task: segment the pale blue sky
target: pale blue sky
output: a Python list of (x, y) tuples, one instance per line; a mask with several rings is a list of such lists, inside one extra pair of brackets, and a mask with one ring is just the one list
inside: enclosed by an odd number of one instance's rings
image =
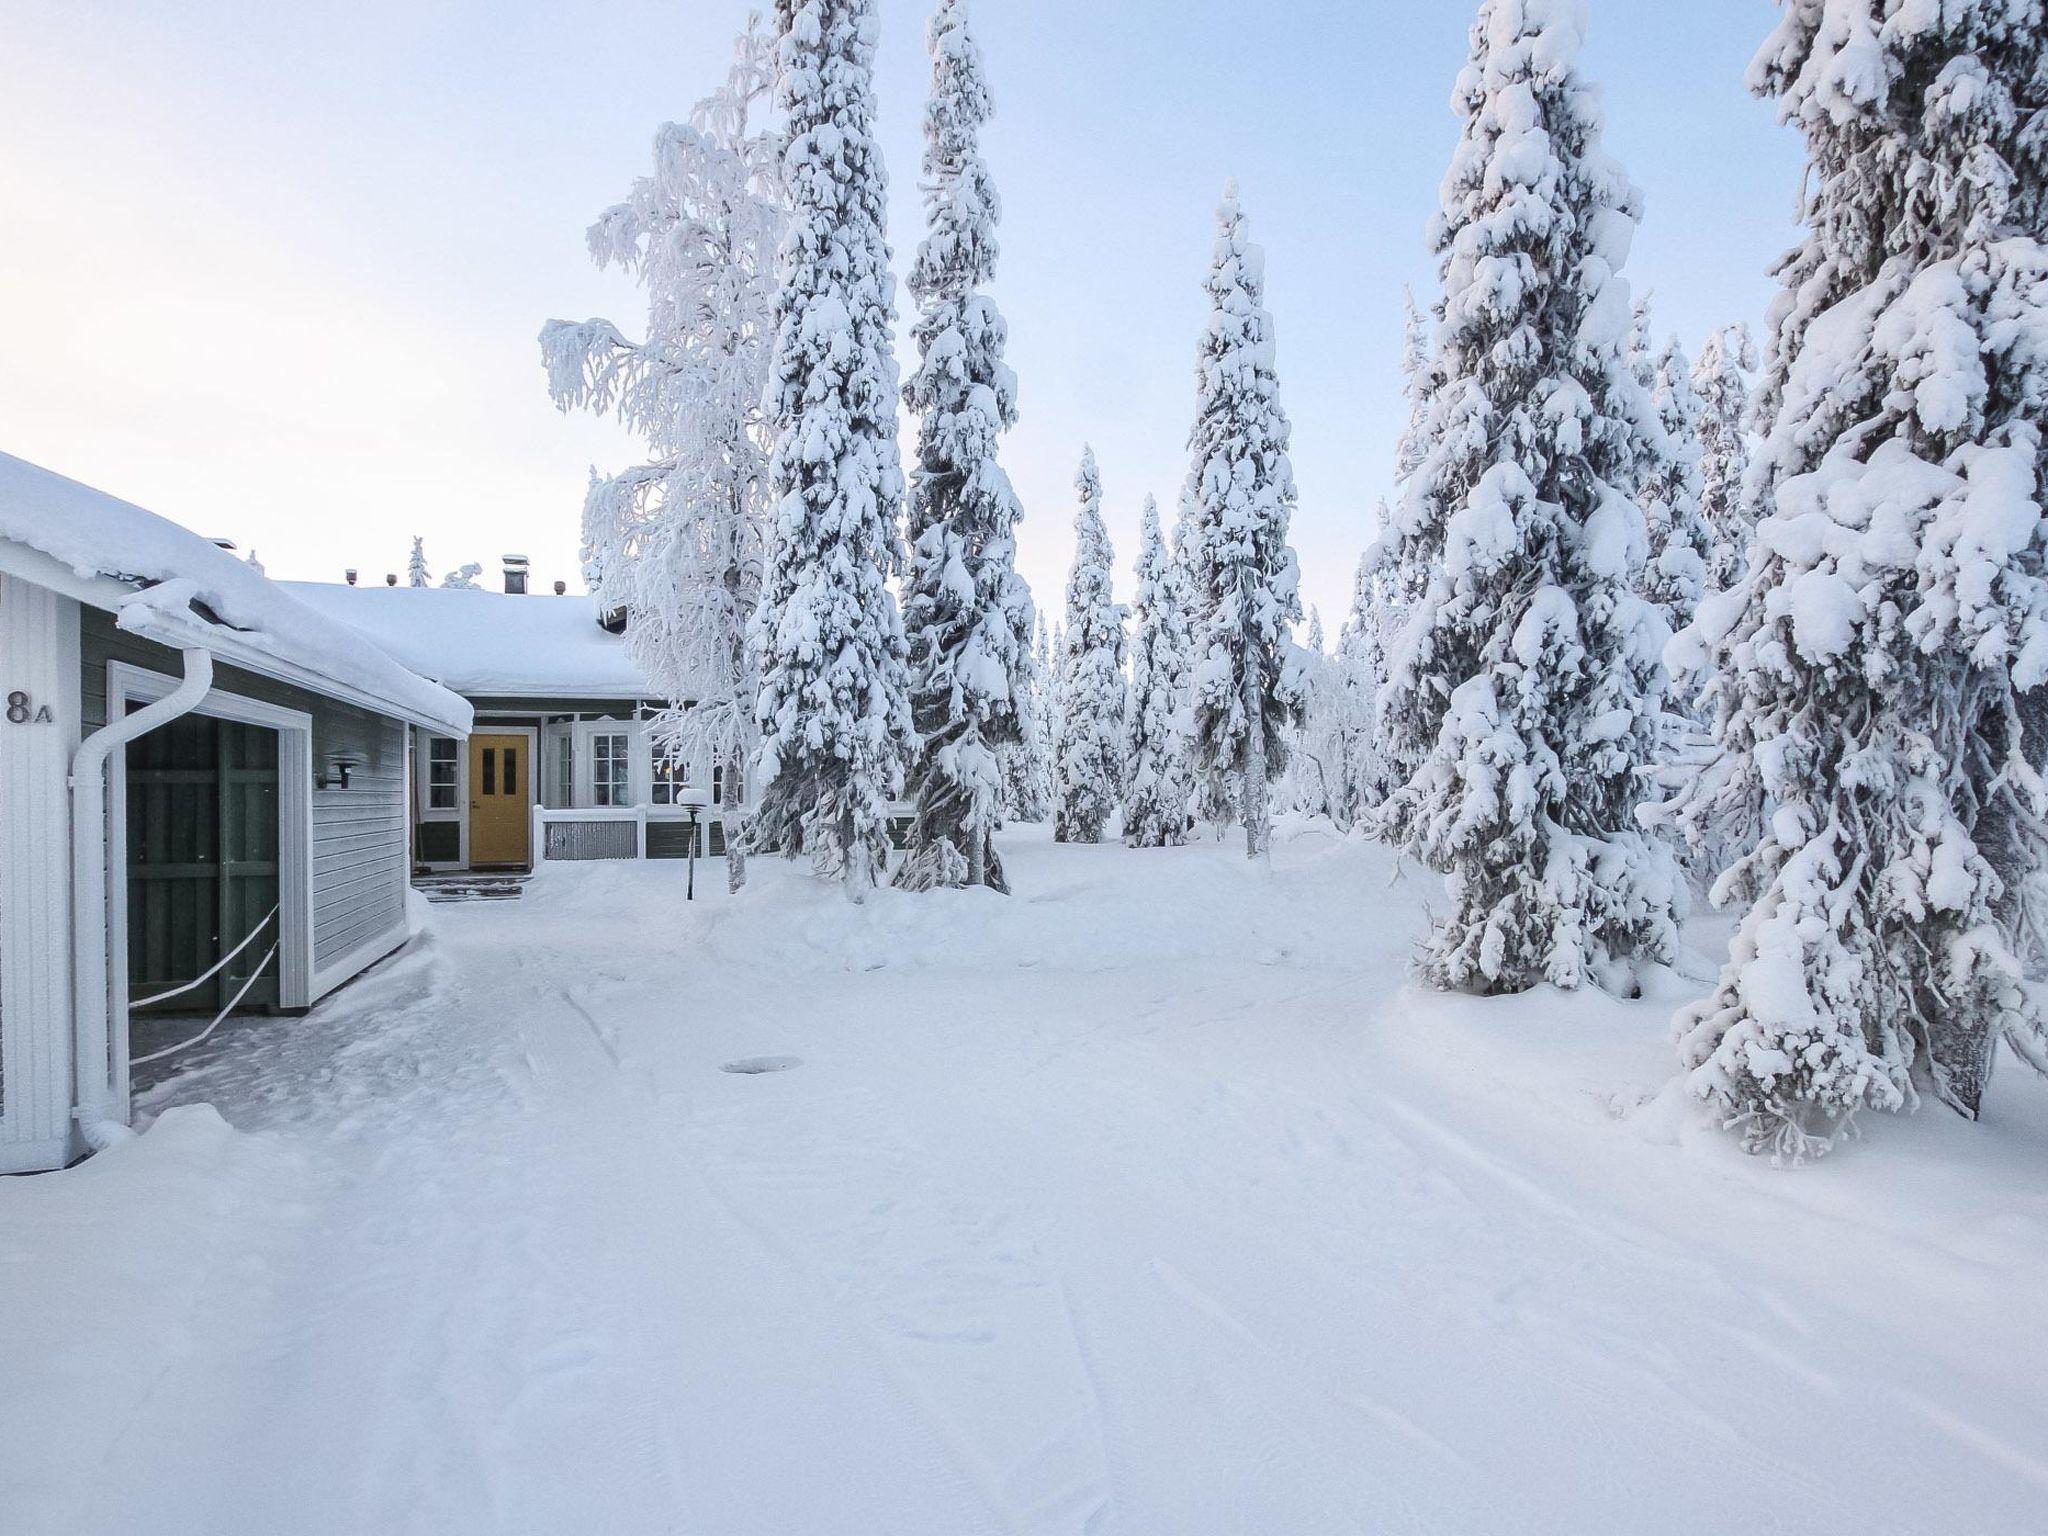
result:
[[(401, 569), (414, 531), (439, 567), (524, 550), (542, 578), (571, 577), (585, 467), (625, 463), (631, 447), (608, 427), (552, 410), (533, 339), (544, 317), (605, 314), (635, 329), (635, 293), (588, 265), (582, 229), (642, 168), (655, 124), (683, 114), (720, 74), (745, 0), (613, 0), (600, 6), (472, 0), (5, 0), (0, 73), (0, 310), (10, 342), (0, 366), (0, 446), (260, 551), (272, 574), (317, 578)], [(1475, 5), (1467, 0), (978, 0), (975, 13), (999, 106), (985, 146), (1007, 206), (997, 295), (1009, 319), (1024, 418), (1005, 451), (1028, 512), (1022, 560), (1042, 603), (1056, 611), (1071, 547), (1071, 471), (1085, 438), (1101, 458), (1123, 589), (1143, 494), (1171, 509), (1181, 481), (1213, 207), (1226, 175), (1236, 175), (1267, 257), (1301, 498), (1295, 533), (1307, 590), (1334, 632), (1399, 429), (1399, 287), (1433, 285), (1423, 233), (1457, 128), (1446, 104)], [(1716, 323), (1762, 316), (1771, 261), (1791, 236), (1800, 144), (1742, 89), (1743, 69), (1776, 13), (1769, 0), (1593, 0), (1587, 68), (1606, 92), (1610, 147), (1646, 192), (1649, 213), (1628, 275), (1690, 348)], [(881, 101), (899, 272), (920, 234), (917, 180), (925, 4), (882, 0)]]

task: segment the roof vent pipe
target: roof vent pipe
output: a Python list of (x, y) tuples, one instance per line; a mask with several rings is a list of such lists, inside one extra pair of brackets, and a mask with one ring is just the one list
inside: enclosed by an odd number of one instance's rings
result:
[(553, 591), (556, 596), (562, 596), (566, 594), (566, 581), (557, 579), (553, 584)]
[(357, 585), (358, 577), (358, 572), (356, 568), (347, 568), (344, 573), (346, 583), (352, 587)]

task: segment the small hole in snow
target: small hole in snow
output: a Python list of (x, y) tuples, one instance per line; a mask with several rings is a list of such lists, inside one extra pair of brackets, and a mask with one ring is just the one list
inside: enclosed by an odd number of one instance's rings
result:
[(723, 1072), (745, 1075), (757, 1075), (788, 1070), (801, 1065), (803, 1059), (793, 1056), (769, 1056), (746, 1058), (724, 1063), (721, 1068)]

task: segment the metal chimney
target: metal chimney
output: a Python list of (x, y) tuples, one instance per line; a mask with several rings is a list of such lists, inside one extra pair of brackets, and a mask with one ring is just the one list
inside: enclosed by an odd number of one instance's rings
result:
[(346, 583), (352, 587), (356, 585), (358, 580), (358, 572), (356, 568), (347, 568), (344, 573)]
[(511, 595), (525, 595), (528, 590), (529, 560), (522, 554), (507, 554), (503, 556), (504, 593)]

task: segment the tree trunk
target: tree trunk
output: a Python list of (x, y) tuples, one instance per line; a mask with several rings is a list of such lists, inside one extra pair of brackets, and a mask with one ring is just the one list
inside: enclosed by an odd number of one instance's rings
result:
[(729, 761), (725, 766), (719, 807), (725, 836), (725, 852), (729, 894), (738, 895), (746, 883), (746, 861), (744, 829), (741, 825), (738, 764)]
[(987, 884), (988, 854), (988, 834), (984, 825), (971, 829), (968, 834), (968, 883), (970, 887), (978, 887)]
[(1242, 689), (1247, 731), (1244, 769), (1241, 784), (1241, 814), (1245, 826), (1248, 858), (1259, 861), (1269, 855), (1269, 794), (1265, 724), (1259, 676), (1256, 664), (1246, 668)]

